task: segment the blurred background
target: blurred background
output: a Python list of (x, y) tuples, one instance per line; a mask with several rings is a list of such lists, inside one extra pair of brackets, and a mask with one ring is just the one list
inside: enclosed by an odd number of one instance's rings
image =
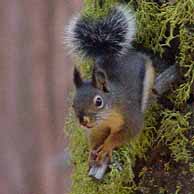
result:
[(69, 17), (80, 10), (81, 4), (81, 0), (36, 0), (29, 1), (23, 0), (0, 0), (0, 194), (66, 194), (70, 187), (70, 167), (65, 166), (64, 157), (64, 152), (67, 146), (67, 140), (64, 136), (64, 119), (67, 113), (67, 98), (69, 90), (72, 88), (72, 67), (70, 59), (66, 54), (63, 43), (63, 37), (64, 25), (67, 24)]

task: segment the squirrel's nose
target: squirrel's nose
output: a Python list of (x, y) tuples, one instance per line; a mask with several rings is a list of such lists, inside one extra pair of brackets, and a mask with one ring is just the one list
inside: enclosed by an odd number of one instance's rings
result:
[(84, 115), (81, 119), (80, 117), (80, 124), (84, 125), (82, 126), (87, 126), (87, 125), (90, 121), (89, 117), (85, 116)]

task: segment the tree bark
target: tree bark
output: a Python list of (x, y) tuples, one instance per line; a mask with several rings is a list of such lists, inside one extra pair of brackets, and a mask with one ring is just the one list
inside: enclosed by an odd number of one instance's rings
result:
[(0, 5), (0, 105), (0, 193), (7, 194), (27, 194), (31, 193), (42, 194), (64, 194), (64, 188), (67, 190), (64, 185), (65, 171), (69, 170), (64, 164), (64, 150), (67, 140), (64, 140), (64, 135), (63, 131), (64, 123), (64, 111), (66, 107), (65, 101), (68, 93), (68, 89), (72, 87), (71, 80), (71, 75), (72, 67), (69, 60), (65, 57), (65, 51), (63, 45), (63, 29), (68, 16), (75, 7), (80, 8), (80, 0), (75, 0), (70, 2), (62, 0), (52, 1), (40, 0), (26, 1), (1, 0)]

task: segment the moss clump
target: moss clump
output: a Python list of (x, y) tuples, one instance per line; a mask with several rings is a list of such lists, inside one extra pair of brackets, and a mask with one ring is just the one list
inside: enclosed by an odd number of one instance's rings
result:
[(91, 74), (94, 61), (93, 63), (92, 59), (88, 59), (86, 60), (81, 61), (80, 68), (82, 74), (84, 79), (90, 79), (92, 74)]
[[(72, 160), (75, 165), (73, 176), (72, 194), (134, 194), (140, 193), (147, 194), (165, 193), (166, 194), (176, 193), (185, 194), (193, 193), (194, 189), (194, 127), (190, 118), (194, 118), (191, 107), (192, 105), (187, 103), (190, 97), (193, 89), (194, 75), (194, 31), (193, 27), (194, 21), (194, 4), (193, 0), (180, 0), (173, 3), (169, 2), (161, 4), (156, 3), (159, 1), (139, 0), (130, 0), (129, 5), (135, 5), (138, 27), (137, 36), (137, 40), (143, 47), (151, 49), (154, 52), (160, 54), (165, 60), (175, 62), (179, 68), (182, 75), (182, 78), (172, 91), (162, 97), (162, 101), (152, 105), (146, 114), (145, 123), (145, 127), (139, 137), (135, 139), (127, 145), (122, 147), (113, 153), (113, 159), (122, 164), (122, 171), (118, 170), (113, 162), (110, 170), (101, 182), (96, 182), (87, 176), (88, 172), (87, 159), (88, 155), (88, 151), (86, 135), (76, 124), (71, 110), (65, 128), (71, 140)], [(104, 0), (105, 4), (101, 7), (99, 1), (89, 0), (85, 0), (83, 14), (87, 14), (93, 17), (103, 17), (107, 12), (110, 6), (117, 2), (115, 0)], [(82, 62), (81, 69), (87, 78), (91, 71), (91, 62)], [(163, 102), (170, 101), (171, 106)]]
[(106, 1), (102, 0), (84, 0), (84, 5), (83, 14), (87, 14), (86, 15), (91, 17), (100, 18), (106, 15), (108, 12), (111, 6), (117, 2), (117, 0), (110, 0)]
[[(180, 30), (180, 43), (179, 50), (180, 48), (180, 53), (177, 60), (184, 73), (184, 81), (176, 90), (174, 94), (175, 98), (175, 102), (177, 106), (178, 105), (184, 104), (189, 97), (191, 92), (194, 80), (194, 33), (192, 30), (194, 30), (194, 26), (191, 30), (189, 27), (186, 26), (181, 29)], [(193, 25), (194, 23), (194, 15), (193, 17)]]
[(168, 147), (171, 151), (172, 157), (173, 157), (175, 161), (183, 161), (187, 163), (191, 160), (192, 156), (190, 152), (187, 148), (189, 143), (190, 143), (188, 138), (186, 136), (185, 132), (189, 130), (191, 130), (189, 126), (189, 121), (188, 121), (191, 114), (190, 112), (183, 115), (179, 112), (178, 111), (176, 112), (168, 110), (164, 110), (162, 113), (162, 119), (160, 128), (159, 128), (157, 136), (158, 136), (158, 144), (162, 143), (168, 146)]
[(185, 28), (185, 24), (192, 24), (194, 20), (194, 17), (192, 13), (194, 8), (193, 1), (187, 0), (182, 0), (178, 1), (174, 4), (166, 3), (160, 6), (156, 3), (152, 1), (139, 0), (137, 3), (138, 8), (137, 9), (138, 29), (137, 38), (139, 42), (143, 43), (144, 46), (152, 49), (153, 51), (158, 52), (162, 55), (166, 48), (171, 46), (171, 42), (176, 38), (180, 36), (179, 29)]

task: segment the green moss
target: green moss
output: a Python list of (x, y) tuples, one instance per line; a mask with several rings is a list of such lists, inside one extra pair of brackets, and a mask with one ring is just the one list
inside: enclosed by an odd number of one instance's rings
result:
[[(185, 27), (183, 27), (180, 31), (180, 45), (179, 50), (180, 48), (180, 53), (177, 60), (185, 73), (184, 74), (184, 81), (176, 90), (174, 94), (176, 104), (179, 105), (185, 103), (188, 98), (189, 98), (191, 91), (192, 88), (191, 88), (194, 81), (194, 33)], [(194, 22), (194, 17), (193, 19), (193, 24)]]
[(88, 79), (91, 78), (91, 75), (93, 64), (94, 63), (93, 60), (89, 59), (84, 59), (86, 60), (81, 61), (80, 68), (84, 79)]
[(191, 113), (186, 113), (188, 114), (183, 115), (179, 112), (169, 111), (171, 110), (166, 110), (162, 112), (163, 119), (162, 117), (162, 119), (160, 128), (158, 131), (158, 144), (163, 143), (167, 145), (172, 152), (172, 157), (176, 160), (174, 161), (179, 161), (181, 160), (187, 162), (192, 158), (192, 157), (187, 148), (189, 141), (185, 135), (186, 131), (190, 130), (188, 119), (189, 120)]
[(189, 169), (191, 173), (194, 173), (194, 163), (190, 163), (189, 165)]
[[(155, 147), (164, 147), (168, 150), (168, 154), (164, 152), (169, 161), (163, 161), (164, 167), (160, 170), (170, 175), (162, 174), (171, 180), (175, 172), (184, 177), (191, 173), (190, 177), (194, 177), (194, 163), (192, 159), (193, 155), (194, 137), (188, 137), (189, 132), (194, 129), (189, 122), (191, 114), (186, 108), (186, 102), (190, 96), (194, 80), (194, 34), (193, 32), (194, 16), (193, 12), (194, 4), (193, 0), (180, 0), (173, 4), (167, 3), (160, 6), (152, 1), (144, 0), (131, 0), (129, 4), (133, 4), (137, 5), (136, 12), (138, 29), (137, 34), (137, 42), (163, 56), (168, 48), (177, 49), (176, 55), (173, 56), (176, 60), (177, 65), (182, 73), (182, 79), (175, 89), (162, 98), (171, 99), (173, 107), (169, 108), (167, 105), (153, 104), (147, 112), (145, 118), (145, 128), (139, 136), (128, 144), (113, 152), (113, 160), (121, 163), (123, 168), (120, 172), (113, 162), (110, 172), (106, 174), (104, 178), (101, 182), (97, 182), (88, 177), (88, 166), (87, 162), (88, 152), (87, 139), (84, 131), (77, 126), (74, 116), (71, 109), (65, 128), (67, 133), (70, 137), (71, 141), (70, 145), (71, 149), (72, 161), (75, 165), (73, 176), (72, 194), (134, 194), (138, 191), (143, 191), (143, 193), (168, 193), (181, 193), (181, 184), (177, 183), (173, 184), (161, 185), (158, 181), (158, 177), (154, 174), (154, 170), (151, 161), (156, 159), (151, 157)], [(95, 17), (103, 17), (111, 6), (117, 2), (116, 0), (106, 0), (103, 8), (100, 8), (98, 1), (90, 0), (84, 0), (84, 6), (83, 13)], [(91, 75), (92, 61), (85, 60), (81, 62), (81, 69), (86, 79)], [(172, 42), (176, 40), (179, 42), (178, 48), (172, 48)], [(180, 166), (184, 165), (184, 170), (175, 167)], [(138, 166), (137, 161), (141, 164), (140, 168), (134, 168)], [(153, 170), (148, 172), (148, 168)], [(138, 181), (134, 181), (135, 177)]]
[[(83, 14), (85, 14), (91, 17), (99, 18), (105, 16), (108, 12), (110, 7), (117, 2), (119, 1), (115, 0), (110, 0), (106, 1), (102, 0), (101, 1), (99, 0), (84, 0), (84, 5)], [(101, 5), (103, 5), (101, 8), (100, 2), (104, 3)]]
[(150, 1), (141, 0), (138, 1), (137, 18), (138, 30), (137, 37), (138, 41), (148, 48), (151, 48), (153, 51), (158, 52), (162, 55), (166, 47), (170, 47), (171, 41), (177, 37), (179, 37), (179, 33), (177, 32), (177, 28), (181, 29), (185, 24), (192, 24), (194, 20), (193, 12), (194, 4), (192, 0), (182, 0), (175, 2), (177, 3), (172, 5), (167, 3), (160, 7), (159, 8), (158, 4)]

